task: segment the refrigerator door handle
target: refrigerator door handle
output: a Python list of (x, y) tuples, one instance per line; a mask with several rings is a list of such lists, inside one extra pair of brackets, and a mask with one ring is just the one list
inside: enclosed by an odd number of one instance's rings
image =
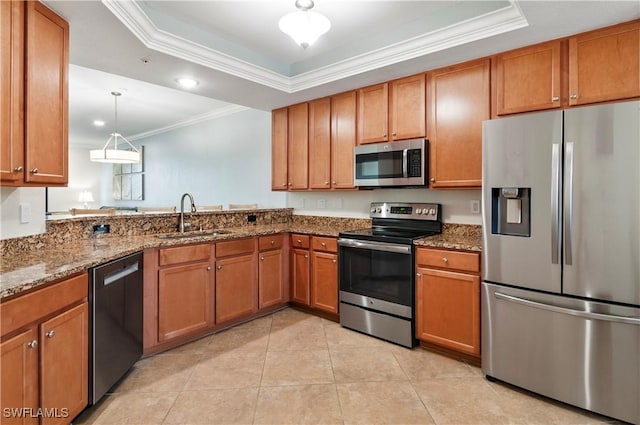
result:
[(567, 186), (566, 208), (564, 222), (565, 235), (564, 239), (565, 247), (565, 265), (572, 265), (572, 251), (573, 229), (573, 174), (574, 152), (574, 143), (569, 141), (566, 145), (565, 159), (566, 165), (565, 163), (567, 174), (565, 183)]
[(561, 307), (504, 294), (499, 292), (494, 293), (495, 298), (500, 300), (517, 303), (522, 305), (568, 315), (580, 317), (588, 319), (621, 323), (636, 325), (640, 325), (640, 318), (620, 316), (598, 313), (584, 311)]
[(551, 225), (551, 256), (552, 264), (559, 264), (560, 242), (559, 234), (560, 214), (560, 190), (559, 186), (560, 182), (560, 144), (552, 144), (552, 162), (551, 166), (552, 170), (551, 193), (551, 216), (552, 220)]

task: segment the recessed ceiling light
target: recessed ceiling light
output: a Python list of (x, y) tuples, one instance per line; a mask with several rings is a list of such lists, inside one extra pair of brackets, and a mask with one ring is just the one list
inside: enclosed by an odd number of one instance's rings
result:
[(192, 88), (198, 85), (199, 84), (197, 80), (190, 78), (180, 78), (176, 79), (176, 81), (179, 85), (185, 88)]
[(101, 127), (105, 125), (105, 122), (101, 120), (94, 120), (93, 123), (94, 126)]

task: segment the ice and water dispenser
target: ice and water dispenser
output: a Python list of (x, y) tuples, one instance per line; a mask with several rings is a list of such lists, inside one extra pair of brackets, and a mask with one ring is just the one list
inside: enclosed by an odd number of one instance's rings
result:
[(501, 188), (492, 188), (492, 221), (491, 232), (494, 234), (517, 236), (530, 237), (530, 202), (531, 188), (503, 187)]

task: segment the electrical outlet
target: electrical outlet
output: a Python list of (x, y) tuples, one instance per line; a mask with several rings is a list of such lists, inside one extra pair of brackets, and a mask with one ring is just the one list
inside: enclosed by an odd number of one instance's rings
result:
[(335, 201), (335, 205), (336, 209), (342, 209), (343, 207), (343, 199), (341, 198), (337, 198)]
[(320, 199), (317, 201), (317, 205), (319, 209), (325, 209), (326, 207), (326, 200), (324, 199)]
[(474, 200), (470, 201), (470, 209), (472, 214), (480, 214), (480, 200)]
[(20, 222), (21, 224), (25, 224), (30, 222), (32, 218), (31, 215), (31, 204), (29, 203), (22, 203), (20, 204), (19, 205), (19, 214)]
[(110, 233), (110, 225), (108, 224), (97, 224), (93, 226), (93, 235), (105, 234)]

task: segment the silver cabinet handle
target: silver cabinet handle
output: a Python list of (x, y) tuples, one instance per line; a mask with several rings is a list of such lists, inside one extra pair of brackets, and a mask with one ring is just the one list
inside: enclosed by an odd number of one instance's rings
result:
[(35, 340), (28, 342), (27, 345), (29, 348), (33, 348), (32, 349), (37, 347), (38, 346), (38, 342)]
[(387, 138), (387, 134), (385, 134), (387, 133), (383, 134), (383, 138), (387, 139), (385, 138)]
[(300, 239), (298, 239), (297, 242), (299, 244), (301, 244), (302, 243)]
[(393, 132), (392, 135), (394, 138), (396, 136), (396, 132)]
[(551, 252), (551, 257), (552, 264), (558, 264), (559, 260), (560, 245), (559, 241), (560, 211), (559, 204), (560, 206), (560, 149), (559, 144), (552, 144), (552, 162), (551, 167), (552, 171), (551, 182)]
[(282, 186), (285, 187), (287, 186), (287, 183), (283, 183)]
[(14, 172), (19, 172), (23, 171), (23, 166), (18, 166), (14, 168)]
[(210, 271), (211, 269), (211, 268), (209, 265), (207, 268), (207, 271)]
[(332, 181), (332, 184), (335, 185), (338, 183), (336, 181)]
[(55, 332), (56, 331), (52, 330), (47, 332), (46, 331), (45, 336), (49, 338), (53, 338), (55, 336)]
[(556, 102), (560, 100), (561, 99), (557, 96), (553, 96), (551, 100), (553, 101), (551, 102)]
[(329, 185), (329, 181), (325, 181), (324, 183), (325, 185)]
[(420, 277), (418, 278), (422, 277), (422, 274), (421, 273), (416, 273), (416, 277)]
[(448, 259), (445, 257), (443, 257), (442, 260), (444, 263), (448, 263)]
[(274, 242), (276, 241), (272, 240), (270, 241), (271, 245), (274, 245), (276, 243)]
[(261, 257), (260, 260), (263, 261), (265, 260), (265, 257)]
[(306, 259), (308, 259), (308, 255), (306, 253), (304, 257)]
[(326, 243), (322, 242), (321, 245), (321, 246), (326, 247)]
[(434, 177), (433, 176), (430, 180), (432, 183), (436, 181)]
[(222, 266), (219, 265), (215, 268), (218, 270), (222, 270)]
[(337, 263), (337, 260), (335, 259), (332, 260), (333, 263)]
[(39, 170), (37, 169), (39, 168), (34, 168), (29, 171), (33, 174), (37, 174)]
[(576, 93), (572, 93), (570, 96), (571, 99), (577, 99), (577, 97), (578, 97)]
[(372, 241), (363, 241), (350, 239), (346, 239), (340, 238), (338, 241), (338, 245), (351, 248), (372, 250), (377, 251), (390, 252), (409, 255), (412, 253), (410, 245), (395, 244), (389, 243), (383, 243)]
[(567, 142), (565, 150), (565, 169), (566, 175), (565, 184), (567, 185), (565, 201), (567, 205), (564, 218), (565, 244), (564, 250), (565, 252), (565, 265), (572, 265), (572, 250), (573, 228), (573, 168), (574, 146), (574, 142)]
[(291, 186), (293, 184), (290, 182), (289, 181), (288, 186)]
[(532, 307), (554, 312), (590, 319), (631, 324), (640, 325), (640, 317), (633, 317), (619, 316), (572, 309), (548, 304), (540, 302), (517, 297), (505, 294), (499, 292), (495, 292), (494, 295), (496, 299), (512, 302)]

